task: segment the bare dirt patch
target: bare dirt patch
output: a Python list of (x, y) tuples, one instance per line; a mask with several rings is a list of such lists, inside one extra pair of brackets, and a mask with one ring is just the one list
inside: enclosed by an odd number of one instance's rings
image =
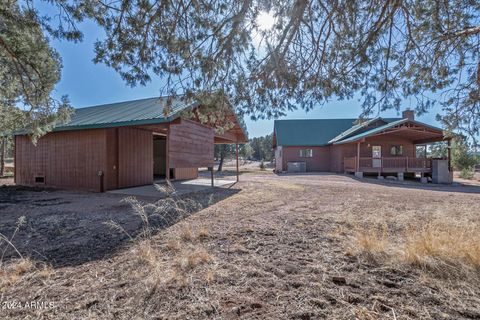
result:
[[(69, 265), (54, 266), (47, 276), (36, 271), (24, 271), (13, 284), (6, 284), (1, 289), (4, 301), (19, 300), (25, 301), (38, 300), (55, 302), (55, 308), (38, 310), (16, 309), (0, 311), (9, 317), (126, 319), (138, 317), (165, 319), (206, 318), (229, 319), (320, 319), (324, 318), (351, 319), (480, 319), (480, 290), (479, 269), (454, 269), (444, 274), (412, 263), (402, 255), (409, 230), (437, 222), (472, 228), (480, 226), (479, 206), (480, 188), (475, 186), (436, 187), (417, 184), (379, 184), (373, 181), (358, 181), (348, 176), (322, 175), (275, 176), (271, 174), (243, 175), (234, 188), (241, 190), (219, 198), (204, 209), (173, 225), (156, 233), (147, 248), (139, 241), (124, 241), (122, 247), (102, 257)], [(96, 245), (103, 241), (95, 239), (96, 216), (116, 215), (134, 223), (135, 218), (127, 218), (129, 208), (118, 203), (118, 198), (110, 198), (103, 195), (73, 195), (54, 193), (38, 198), (29, 190), (29, 201), (7, 203), (7, 213), (2, 212), (2, 230), (15, 221), (17, 215), (24, 213), (28, 220), (43, 219), (51, 229), (62, 210), (74, 215), (75, 219), (60, 219), (72, 240), (78, 238)], [(78, 207), (76, 198), (84, 196), (95, 204)], [(40, 199), (49, 199), (51, 203), (66, 201), (71, 203), (42, 206)], [(371, 234), (365, 233), (373, 225), (378, 230)], [(79, 223), (82, 214), (93, 217)], [(67, 242), (70, 251), (74, 249), (74, 242)], [(91, 254), (95, 254), (95, 246), (90, 247)]]

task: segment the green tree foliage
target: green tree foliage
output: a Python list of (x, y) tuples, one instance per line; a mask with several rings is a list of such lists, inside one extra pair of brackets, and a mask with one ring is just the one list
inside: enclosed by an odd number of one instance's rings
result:
[[(226, 95), (239, 110), (253, 118), (272, 118), (282, 116), (287, 111), (299, 108), (310, 109), (334, 99), (346, 99), (358, 94), (363, 96), (363, 115), (367, 116), (389, 108), (400, 109), (402, 99), (410, 98), (415, 102), (417, 113), (427, 112), (434, 103), (441, 103), (444, 111), (440, 119), (448, 129), (458, 129), (470, 135), (476, 143), (480, 125), (480, 2), (472, 0), (381, 0), (318, 0), (211, 0), (203, 1), (167, 0), (163, 1), (145, 0), (94, 1), (89, 0), (49, 0), (50, 4), (57, 8), (59, 19), (40, 19), (35, 10), (27, 11), (34, 17), (27, 21), (40, 21), (44, 30), (56, 37), (79, 39), (81, 35), (75, 27), (75, 22), (85, 18), (93, 19), (107, 35), (95, 44), (95, 62), (103, 63), (117, 71), (130, 86), (143, 85), (155, 78), (161, 78), (161, 94), (186, 93), (186, 97), (219, 91)], [(270, 12), (275, 20), (273, 27), (266, 30), (257, 19), (261, 12)], [(23, 0), (30, 7), (35, 6), (31, 0)], [(6, 0), (15, 7), (18, 1)], [(9, 5), (7, 14), (16, 10)], [(57, 20), (61, 22), (60, 27), (52, 25)]]
[(13, 142), (13, 138), (11, 132), (18, 130), (24, 127), (26, 122), (27, 116), (25, 112), (12, 105), (4, 105), (0, 104), (0, 127), (3, 131), (0, 132), (0, 176), (4, 176), (4, 163), (6, 155), (12, 153)]
[(272, 147), (273, 136), (272, 134), (261, 137), (257, 137), (250, 139), (249, 143), (253, 150), (253, 153), (252, 158), (255, 160), (262, 161), (260, 160), (270, 161), (274, 158), (274, 153)]
[(18, 115), (15, 109), (4, 107), (15, 105), (21, 107), (25, 111), (22, 124), (28, 128), (34, 140), (49, 130), (56, 121), (67, 121), (69, 114), (68, 101), (65, 96), (60, 102), (52, 98), (51, 93), (55, 84), (60, 80), (61, 60), (57, 52), (50, 47), (41, 25), (48, 27), (37, 15), (35, 9), (28, 7), (29, 1), (23, 6), (16, 0), (3, 0), (0, 5), (0, 103), (4, 115), (11, 111), (14, 113), (10, 119), (1, 121), (0, 131), (6, 131), (11, 119), (16, 119)]
[(457, 170), (465, 172), (469, 171), (473, 171), (473, 168), (476, 163), (476, 159), (468, 143), (467, 139), (461, 136), (457, 136), (453, 139), (452, 146), (452, 165), (456, 171)]
[(444, 142), (438, 142), (440, 143), (435, 143), (430, 145), (429, 155), (433, 158), (446, 158), (448, 155), (448, 145)]
[[(255, 1), (243, 0), (205, 1), (160, 1), (139, 0), (111, 2), (107, 5), (102, 2), (85, 1), (86, 13), (105, 30), (107, 37), (96, 44), (96, 60), (116, 69), (129, 85), (144, 84), (156, 75), (165, 80), (164, 91), (193, 93), (221, 90), (231, 97), (233, 104), (254, 118), (273, 118), (298, 107), (309, 109), (332, 98), (350, 98), (357, 93), (363, 95), (364, 115), (390, 108), (399, 109), (403, 98), (412, 97), (416, 102), (416, 112), (425, 113), (436, 100), (431, 94), (442, 90), (444, 94), (441, 101), (446, 115), (441, 119), (446, 126), (463, 130), (473, 136), (478, 135), (480, 116), (480, 40), (480, 3), (476, 1), (403, 0), (325, 1), (294, 0), (286, 1), (267, 0)], [(272, 29), (264, 30), (256, 19), (261, 11), (269, 11), (277, 20)]]
[(239, 153), (243, 160), (251, 160), (253, 156), (254, 151), (250, 143), (248, 143), (240, 146)]

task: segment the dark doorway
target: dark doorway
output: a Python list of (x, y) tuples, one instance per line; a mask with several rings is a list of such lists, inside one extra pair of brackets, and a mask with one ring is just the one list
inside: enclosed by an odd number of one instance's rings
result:
[(153, 166), (154, 180), (163, 179), (166, 177), (166, 136), (154, 135), (153, 138)]

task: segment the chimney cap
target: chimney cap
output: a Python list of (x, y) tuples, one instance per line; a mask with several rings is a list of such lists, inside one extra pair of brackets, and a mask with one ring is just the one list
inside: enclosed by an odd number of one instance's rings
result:
[(407, 109), (402, 112), (402, 118), (406, 118), (410, 120), (414, 120), (415, 116), (414, 111), (410, 109)]

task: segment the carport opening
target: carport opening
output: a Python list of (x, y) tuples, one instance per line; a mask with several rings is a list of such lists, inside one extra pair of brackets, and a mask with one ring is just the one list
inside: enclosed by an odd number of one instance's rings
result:
[(165, 179), (166, 175), (166, 136), (154, 135), (153, 138), (153, 166), (154, 180)]

